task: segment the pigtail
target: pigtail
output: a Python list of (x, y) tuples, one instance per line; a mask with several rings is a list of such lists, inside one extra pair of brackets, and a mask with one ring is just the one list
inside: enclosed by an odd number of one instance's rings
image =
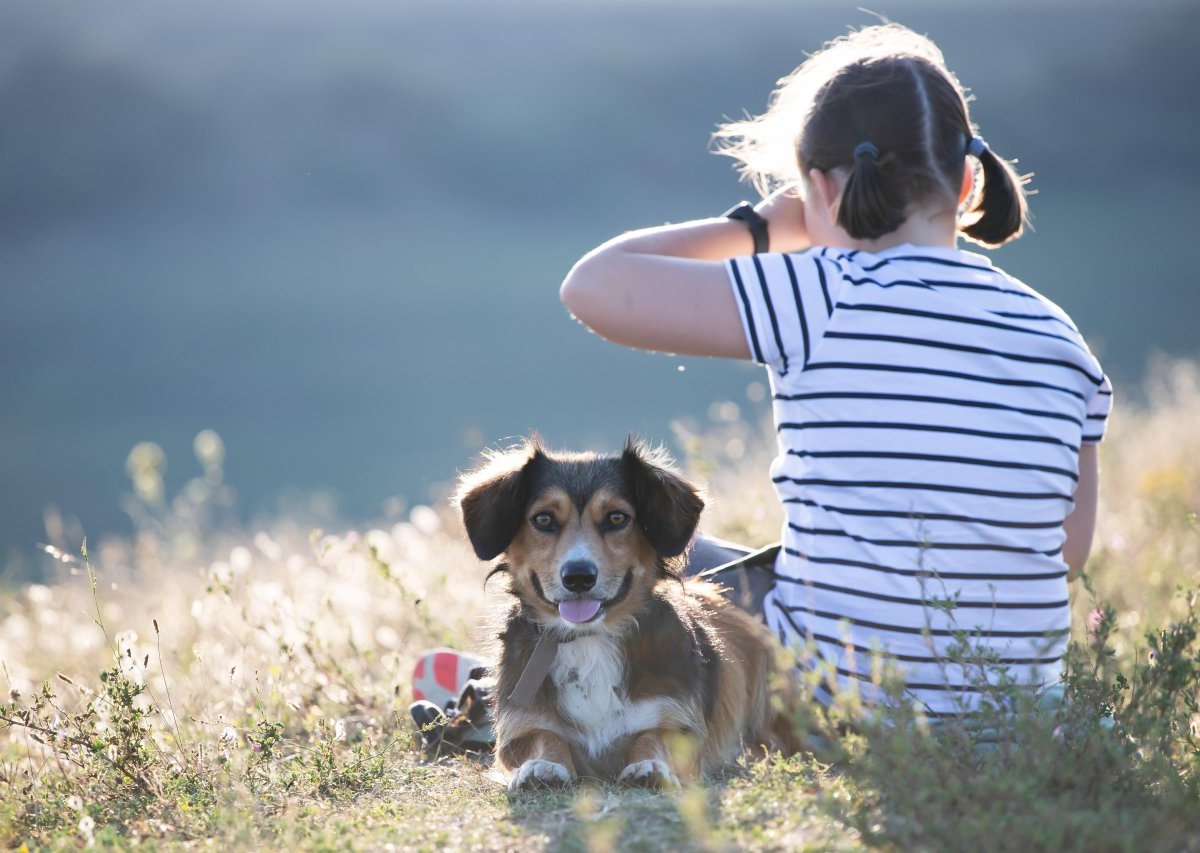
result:
[(880, 162), (878, 149), (872, 143), (864, 142), (855, 151), (853, 163), (838, 203), (837, 223), (854, 239), (875, 239), (896, 230), (904, 223), (906, 216), (906, 200), (896, 181), (892, 180)]
[(1024, 184), (1027, 180), (1017, 174), (1012, 165), (998, 156), (979, 139), (977, 158), (982, 170), (982, 185), (968, 213), (973, 218), (962, 230), (965, 235), (984, 246), (996, 247), (1020, 236), (1023, 231), (1028, 211)]

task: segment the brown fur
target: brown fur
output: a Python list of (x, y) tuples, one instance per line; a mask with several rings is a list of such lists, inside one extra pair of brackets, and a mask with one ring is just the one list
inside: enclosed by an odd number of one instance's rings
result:
[[(776, 651), (773, 638), (758, 620), (728, 602), (712, 583), (680, 579), (681, 559), (704, 506), (696, 488), (677, 474), (665, 456), (630, 442), (621, 456), (549, 454), (534, 440), (509, 453), (493, 456), (483, 468), (463, 478), (458, 500), (472, 545), (483, 560), (505, 555), (493, 571), (506, 573), (513, 602), (500, 633), (496, 719), (498, 764), (513, 774), (513, 786), (563, 783), (580, 775), (621, 778), (634, 784), (661, 785), (725, 766), (747, 746), (794, 747), (787, 722), (773, 709), (769, 693)], [(543, 681), (530, 707), (518, 706), (509, 699), (542, 631), (552, 631), (561, 639), (554, 671)], [(571, 623), (559, 614), (558, 601), (579, 597), (603, 601), (601, 613), (588, 623)], [(587, 563), (594, 571), (594, 587), (584, 591), (568, 589), (564, 566)]]

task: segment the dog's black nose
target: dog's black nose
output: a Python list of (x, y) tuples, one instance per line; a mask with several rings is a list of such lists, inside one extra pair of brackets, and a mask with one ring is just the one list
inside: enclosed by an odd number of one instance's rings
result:
[(561, 580), (566, 589), (572, 592), (583, 592), (591, 589), (595, 584), (598, 574), (595, 564), (587, 560), (571, 560), (562, 565), (560, 572)]

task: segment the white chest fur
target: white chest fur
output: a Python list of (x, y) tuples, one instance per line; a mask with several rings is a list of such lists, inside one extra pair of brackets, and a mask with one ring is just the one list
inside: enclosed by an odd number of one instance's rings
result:
[(626, 735), (655, 729), (666, 723), (678, 725), (687, 717), (678, 702), (666, 697), (655, 697), (630, 703), (624, 687), (625, 661), (620, 641), (611, 635), (597, 634), (559, 645), (550, 675), (558, 691), (558, 710), (570, 729), (564, 733), (593, 757), (600, 755), (613, 741)]
[(582, 637), (558, 647), (551, 675), (558, 692), (558, 704), (560, 713), (582, 730), (604, 728), (608, 721), (625, 713), (627, 704), (624, 688), (624, 656), (618, 640), (606, 634)]

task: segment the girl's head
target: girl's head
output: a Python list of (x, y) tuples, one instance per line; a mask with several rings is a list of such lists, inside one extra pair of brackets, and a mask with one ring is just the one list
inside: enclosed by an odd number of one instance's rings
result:
[[(723, 126), (718, 132), (722, 151), (741, 161), (743, 174), (764, 191), (774, 184), (807, 179), (813, 170), (835, 178), (840, 190), (833, 207), (837, 225), (855, 240), (875, 240), (897, 230), (916, 209), (956, 211), (967, 183), (968, 149), (975, 134), (962, 88), (932, 41), (903, 27), (889, 23), (860, 30), (830, 43), (780, 83), (765, 114)], [(976, 187), (957, 225), (965, 237), (987, 246), (1000, 245), (1021, 234), (1027, 213), (1023, 181), (1007, 162), (985, 147), (977, 156)]]

